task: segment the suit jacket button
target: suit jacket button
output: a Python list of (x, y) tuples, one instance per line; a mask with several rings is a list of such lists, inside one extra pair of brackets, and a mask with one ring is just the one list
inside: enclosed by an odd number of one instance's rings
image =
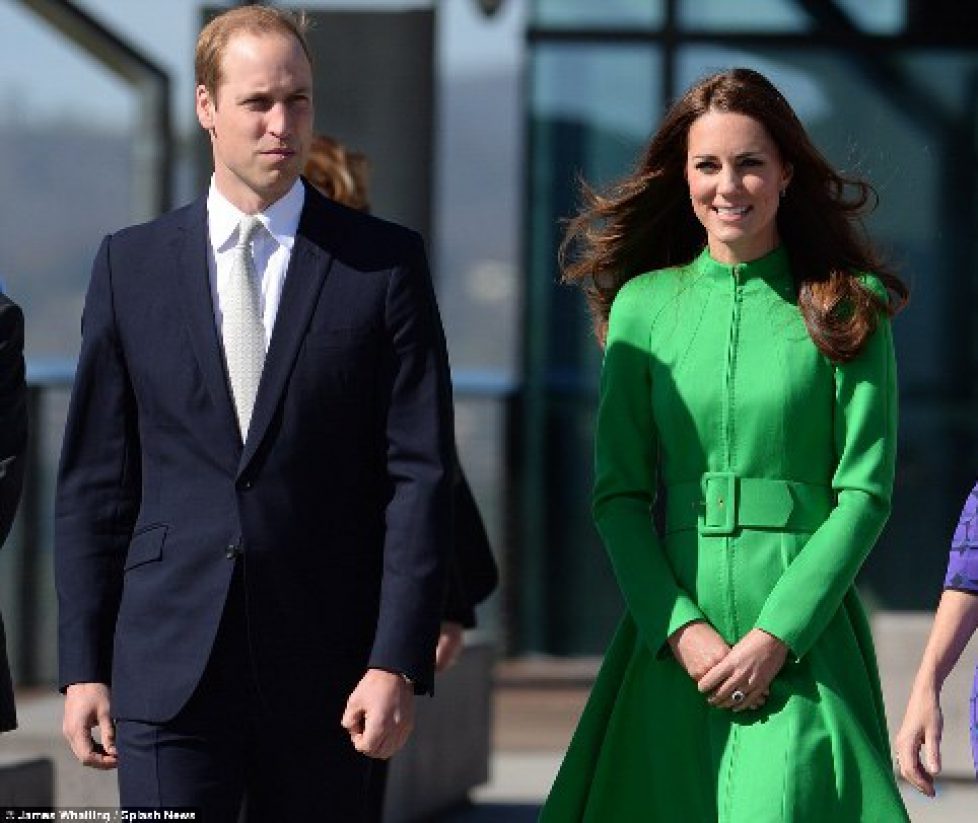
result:
[(253, 486), (253, 481), (251, 480), (245, 480), (242, 484), (242, 488), (246, 490), (250, 490)]
[(238, 553), (238, 549), (236, 545), (232, 544), (227, 547), (226, 554), (226, 559), (234, 559)]

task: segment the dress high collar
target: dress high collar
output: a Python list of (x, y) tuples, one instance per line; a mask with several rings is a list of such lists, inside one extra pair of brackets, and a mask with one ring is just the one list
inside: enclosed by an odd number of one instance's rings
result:
[(727, 264), (714, 260), (706, 246), (692, 264), (692, 268), (712, 281), (727, 282), (736, 278), (742, 285), (753, 280), (763, 280), (772, 285), (778, 285), (788, 282), (792, 279), (788, 253), (783, 245), (779, 245), (764, 256), (751, 261), (733, 264)]

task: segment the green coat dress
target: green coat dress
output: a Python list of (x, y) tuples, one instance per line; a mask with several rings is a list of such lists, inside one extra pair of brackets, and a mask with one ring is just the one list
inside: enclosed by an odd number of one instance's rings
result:
[[(895, 784), (872, 638), (852, 582), (888, 517), (894, 470), (897, 405), (895, 365), (890, 324), (885, 316), (854, 362), (834, 365), (814, 346), (801, 317), (786, 252), (781, 248), (754, 262), (727, 267), (705, 252), (691, 264), (638, 276), (623, 286), (612, 307), (597, 420), (594, 515), (628, 610), (615, 636), (541, 817), (543, 823), (858, 823), (897, 823), (909, 820)], [(686, 623), (707, 619), (731, 645), (756, 626), (783, 640), (791, 650), (763, 709), (738, 713), (710, 707), (669, 651), (667, 637)], [(666, 534), (658, 537), (649, 519), (659, 475), (667, 489)], [(865, 286), (885, 295), (878, 279), (865, 277)]]

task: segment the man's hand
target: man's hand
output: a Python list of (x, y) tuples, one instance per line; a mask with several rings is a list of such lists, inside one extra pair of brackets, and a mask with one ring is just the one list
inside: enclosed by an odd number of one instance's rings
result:
[(693, 680), (698, 682), (706, 673), (723, 660), (730, 651), (730, 647), (713, 627), (707, 622), (699, 620), (687, 624), (672, 634), (668, 639), (673, 655)]
[(359, 752), (373, 758), (387, 759), (397, 752), (407, 740), (413, 727), (414, 717), (414, 695), (412, 686), (400, 675), (379, 669), (369, 669), (349, 697), (341, 723), (349, 733), (354, 746)]
[[(114, 769), (117, 765), (117, 750), (115, 744), (115, 728), (110, 716), (110, 691), (107, 685), (100, 683), (78, 683), (67, 686), (63, 722), (63, 733), (77, 759), (85, 766), (102, 770)], [(91, 734), (91, 728), (99, 728), (100, 744), (94, 741)]]
[(449, 669), (456, 663), (464, 645), (464, 627), (459, 623), (452, 621), (442, 621), (436, 649), (435, 662), (435, 672), (443, 672)]
[[(779, 639), (760, 629), (753, 629), (732, 647), (724, 659), (698, 680), (698, 688), (701, 693), (710, 695), (708, 702), (716, 707), (732, 709), (736, 711), (757, 708), (765, 702), (769, 692), (770, 683), (782, 668), (787, 657), (788, 646)], [(741, 695), (739, 700), (732, 699), (735, 692)]]

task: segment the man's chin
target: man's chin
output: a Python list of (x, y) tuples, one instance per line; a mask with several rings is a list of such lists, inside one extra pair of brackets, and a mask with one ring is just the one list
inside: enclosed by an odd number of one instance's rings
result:
[(259, 180), (252, 188), (268, 202), (273, 202), (286, 194), (292, 187), (299, 177), (299, 168), (294, 168), (271, 171)]

